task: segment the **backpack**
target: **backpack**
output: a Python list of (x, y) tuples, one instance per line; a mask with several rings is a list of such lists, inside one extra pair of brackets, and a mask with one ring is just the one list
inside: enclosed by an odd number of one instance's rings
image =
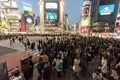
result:
[(59, 63), (58, 65), (58, 69), (61, 70), (63, 70), (63, 63)]
[(38, 72), (41, 73), (43, 72), (44, 67), (44, 63), (42, 62), (40, 63), (38, 63), (37, 68)]

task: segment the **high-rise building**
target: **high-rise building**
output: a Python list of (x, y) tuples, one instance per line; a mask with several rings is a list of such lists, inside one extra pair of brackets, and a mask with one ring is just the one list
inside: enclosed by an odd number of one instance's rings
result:
[(5, 6), (1, 8), (0, 9), (0, 24), (1, 22), (0, 28), (0, 32), (19, 32), (21, 27), (19, 23), (20, 18), (21, 20), (21, 15), (19, 10), (18, 9), (17, 3), (15, 1), (11, 0), (2, 0), (0, 1), (1, 5)]
[(90, 31), (91, 23), (91, 1), (90, 0), (86, 0), (83, 2), (82, 9), (81, 18), (80, 22), (79, 33), (82, 35), (87, 35), (85, 36), (89, 35)]
[(92, 5), (91, 14), (92, 12), (91, 19), (91, 29), (92, 33), (100, 33), (98, 34), (107, 33), (113, 33), (114, 31), (116, 20), (116, 16), (117, 18), (118, 11), (120, 0), (90, 0), (92, 1)]
[(40, 11), (39, 9), (40, 13), (40, 26), (43, 33), (50, 33), (59, 32), (63, 32), (64, 26), (64, 1), (62, 0), (39, 0), (39, 7)]

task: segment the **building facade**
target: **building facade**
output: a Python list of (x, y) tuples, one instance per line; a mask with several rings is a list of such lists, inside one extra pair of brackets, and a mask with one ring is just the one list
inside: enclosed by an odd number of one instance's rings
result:
[(0, 31), (1, 33), (16, 32), (20, 32), (20, 28), (21, 28), (19, 20), (20, 20), (21, 16), (20, 11), (18, 9), (16, 2), (12, 0), (8, 1), (10, 0), (1, 0), (0, 2), (1, 4), (0, 5), (3, 7), (0, 7)]
[(85, 36), (89, 35), (91, 26), (91, 1), (90, 0), (86, 0), (83, 2), (82, 9), (82, 10), (80, 22), (79, 32), (81, 35), (85, 35)]
[(101, 35), (106, 33), (107, 35), (111, 36), (112, 33), (114, 33), (115, 26), (116, 22), (116, 18), (118, 13), (119, 4), (120, 0), (90, 0), (92, 1), (91, 12), (92, 13), (91, 16), (91, 31), (93, 35)]
[(64, 29), (64, 24), (65, 26), (64, 21), (64, 1), (62, 0), (39, 0), (39, 7), (40, 11), (39, 9), (40, 13), (40, 24), (41, 32), (44, 33), (52, 33), (61, 32), (65, 32), (63, 31)]

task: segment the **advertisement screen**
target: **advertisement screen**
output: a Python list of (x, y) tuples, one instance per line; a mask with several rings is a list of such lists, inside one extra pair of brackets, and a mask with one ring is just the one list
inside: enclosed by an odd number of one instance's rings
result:
[(89, 27), (82, 27), (81, 30), (82, 33), (88, 33), (89, 31)]
[(83, 15), (87, 15), (86, 14), (88, 15), (90, 10), (90, 8), (89, 10), (90, 6), (84, 6), (83, 9)]
[(111, 15), (114, 11), (115, 4), (114, 6), (114, 4), (110, 4), (108, 5), (103, 5), (99, 6), (99, 11), (97, 12), (101, 15)]
[(25, 11), (32, 12), (32, 7), (24, 6), (23, 7), (24, 12)]
[(46, 9), (57, 9), (58, 8), (57, 3), (46, 3)]
[(50, 21), (48, 20), (52, 21), (56, 21), (57, 19), (57, 12), (47, 12), (46, 16), (46, 20), (47, 20)]

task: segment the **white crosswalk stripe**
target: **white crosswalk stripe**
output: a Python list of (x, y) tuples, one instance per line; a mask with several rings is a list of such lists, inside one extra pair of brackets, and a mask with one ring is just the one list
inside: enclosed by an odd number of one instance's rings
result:
[(39, 56), (40, 55), (38, 50), (27, 50), (26, 53), (27, 53)]
[[(25, 48), (25, 47), (22, 42), (21, 44), (18, 39), (16, 39), (14, 44), (13, 42), (11, 47), (10, 43), (10, 40), (8, 39), (4, 40), (1, 40), (0, 42), (0, 46), (6, 47), (12, 49), (18, 50), (18, 52), (25, 52), (31, 54), (38, 55), (39, 57), (39, 51), (38, 50), (30, 50), (30, 49), (26, 51)], [(31, 41), (29, 42), (34, 42), (32, 41), (37, 42), (35, 41), (37, 40), (41, 40), (45, 41), (46, 37), (37, 37), (39, 36), (35, 37), (37, 36), (33, 37), (34, 36), (30, 37), (26, 37)], [(35, 48), (36, 49), (37, 49), (37, 43), (36, 43)]]

